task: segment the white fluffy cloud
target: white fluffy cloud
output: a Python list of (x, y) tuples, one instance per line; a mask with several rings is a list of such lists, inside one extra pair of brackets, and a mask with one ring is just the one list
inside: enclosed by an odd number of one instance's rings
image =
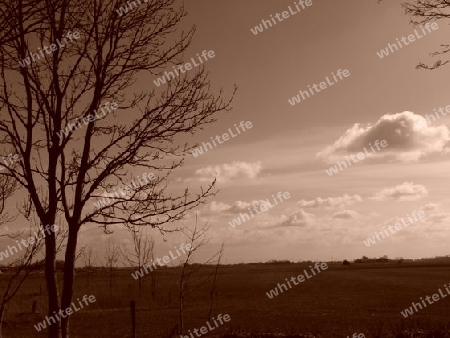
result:
[(349, 129), (332, 145), (319, 152), (316, 156), (328, 163), (345, 160), (345, 155), (356, 154), (360, 152), (364, 152), (365, 147), (369, 153), (373, 153), (369, 144), (374, 145), (376, 140), (386, 140), (388, 145), (385, 149), (380, 147), (381, 151), (374, 147), (376, 151), (371, 155), (366, 158), (366, 161), (371, 159), (386, 160), (415, 161), (428, 155), (449, 152), (450, 148), (450, 130), (445, 126), (435, 126), (429, 125), (424, 117), (407, 111), (401, 113), (384, 115), (377, 122), (364, 124), (356, 123)]
[(321, 207), (330, 208), (340, 208), (362, 202), (362, 197), (356, 194), (352, 196), (347, 194), (342, 195), (344, 196), (321, 198), (320, 196), (313, 200), (302, 200), (297, 203), (298, 206), (304, 208), (317, 208)]
[(248, 212), (249, 207), (252, 211), (254, 206), (260, 207), (263, 204), (267, 205), (270, 210), (270, 205), (274, 205), (269, 198), (268, 200), (253, 200), (249, 202), (243, 201), (235, 201), (232, 205), (221, 202), (214, 201), (207, 205), (205, 208), (206, 211), (219, 212), (230, 214), (238, 214), (242, 212)]
[(207, 205), (206, 205), (204, 209), (208, 211), (218, 212), (230, 210), (230, 205), (226, 204), (226, 203), (214, 201)]
[(444, 221), (448, 223), (448, 222), (450, 218), (450, 213), (433, 213), (435, 214), (431, 214), (427, 219), (427, 221), (434, 223), (444, 223)]
[(429, 203), (425, 205), (420, 209), (427, 211), (433, 211), (437, 209), (440, 205), (440, 204), (433, 203)]
[(277, 226), (278, 227), (303, 227), (305, 226), (316, 217), (314, 216), (316, 215), (307, 213), (302, 209), (299, 210), (288, 215), (287, 216), (283, 215), (281, 216), (282, 220), (281, 221)]
[(428, 191), (425, 186), (419, 184), (415, 184), (411, 182), (405, 182), (397, 186), (391, 187), (385, 187), (379, 192), (374, 195), (371, 199), (382, 201), (396, 200), (397, 201), (413, 201), (422, 199), (428, 195)]
[(358, 213), (356, 211), (352, 210), (342, 210), (337, 212), (331, 217), (338, 219), (355, 219), (358, 215)]
[(217, 177), (217, 181), (223, 183), (228, 183), (236, 179), (256, 179), (258, 175), (262, 170), (262, 166), (261, 162), (256, 162), (252, 163), (235, 161), (235, 162), (228, 164), (224, 164), (216, 166), (210, 166), (198, 169), (195, 173), (197, 177), (201, 180), (209, 180), (213, 177)]

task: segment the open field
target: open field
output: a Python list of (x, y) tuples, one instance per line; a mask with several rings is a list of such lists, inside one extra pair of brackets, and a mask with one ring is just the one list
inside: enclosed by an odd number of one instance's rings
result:
[[(433, 294), (450, 281), (450, 265), (398, 264), (354, 264), (350, 266), (330, 265), (328, 269), (272, 299), (265, 294), (287, 278), (299, 275), (305, 269), (310, 270), (305, 264), (259, 264), (224, 266), (219, 270), (217, 300), (214, 305), (213, 316), (220, 314), (229, 314), (232, 320), (211, 333), (240, 332), (303, 333), (309, 331), (324, 337), (351, 337), (355, 332), (364, 333), (366, 337), (374, 337), (398, 330), (402, 325), (409, 327), (424, 324), (428, 326), (449, 324), (450, 298), (442, 299), (413, 315), (413, 323), (403, 318), (400, 312), (422, 297)], [(138, 285), (127, 270), (117, 271), (111, 291), (107, 271), (96, 271), (87, 288), (86, 277), (80, 270), (77, 274), (74, 299), (93, 294), (98, 301), (71, 315), (72, 337), (130, 337), (130, 300), (136, 300), (138, 337), (167, 337), (178, 321), (177, 300), (177, 284), (179, 271), (176, 267), (157, 270), (156, 298), (151, 300), (149, 279), (145, 281), (142, 297), (139, 297)], [(42, 274), (29, 278), (7, 311), (4, 332), (6, 338), (37, 337), (46, 337), (45, 332), (38, 333), (33, 326), (43, 319), (46, 313), (45, 285)], [(206, 324), (209, 307), (210, 284), (190, 295), (186, 302), (185, 330), (198, 328)], [(30, 314), (33, 299), (38, 301), (38, 314)], [(207, 267), (200, 278), (212, 272), (212, 267)], [(1, 278), (3, 284), (6, 279), (4, 274)]]

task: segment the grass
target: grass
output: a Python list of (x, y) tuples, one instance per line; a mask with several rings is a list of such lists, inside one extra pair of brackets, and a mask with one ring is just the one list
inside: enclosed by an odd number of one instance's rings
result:
[[(349, 337), (356, 333), (364, 333), (366, 337), (449, 337), (449, 322), (450, 297), (440, 300), (406, 319), (399, 313), (422, 297), (434, 294), (449, 281), (450, 265), (378, 264), (355, 264), (350, 266), (332, 265), (326, 270), (272, 299), (267, 298), (266, 293), (287, 278), (301, 274), (307, 266), (299, 264), (252, 264), (248, 265), (222, 266), (219, 273), (217, 301), (214, 305), (213, 316), (229, 314), (232, 320), (204, 336), (216, 336), (223, 333), (227, 337)], [(75, 299), (87, 295), (95, 295), (96, 302), (71, 315), (71, 338), (83, 337), (130, 337), (130, 300), (136, 300), (138, 337), (167, 337), (178, 321), (178, 268), (166, 268), (157, 270), (156, 299), (151, 299), (149, 280), (145, 280), (143, 292), (140, 297), (137, 282), (131, 276), (129, 271), (122, 270), (115, 273), (113, 289), (109, 289), (109, 277), (106, 271), (98, 271), (91, 277), (90, 288), (86, 284), (86, 276), (78, 271), (75, 284)], [(33, 326), (44, 319), (46, 312), (46, 297), (43, 273), (30, 278), (7, 309), (4, 328), (4, 337), (46, 337), (46, 331), (38, 333)], [(185, 330), (192, 330), (206, 324), (209, 307), (210, 284), (189, 295), (185, 308)], [(198, 276), (198, 280), (213, 272), (213, 267), (208, 267)], [(38, 314), (30, 314), (33, 300), (38, 302)], [(7, 279), (3, 274), (0, 280), (2, 288)], [(269, 336), (262, 333), (277, 334)]]

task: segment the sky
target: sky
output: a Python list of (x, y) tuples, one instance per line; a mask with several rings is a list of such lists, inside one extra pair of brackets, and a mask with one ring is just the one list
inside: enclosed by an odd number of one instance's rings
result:
[[(213, 224), (213, 241), (226, 243), (225, 257), (230, 262), (250, 262), (274, 259), (306, 260), (353, 259), (364, 255), (417, 258), (448, 254), (448, 201), (445, 182), (449, 177), (447, 115), (420, 127), (420, 118), (450, 104), (447, 92), (448, 67), (433, 71), (415, 70), (419, 62), (435, 62), (428, 54), (437, 50), (448, 32), (446, 24), (441, 21), (438, 29), (382, 59), (376, 53), (397, 39), (415, 32), (399, 2), (345, 1), (313, 1), (312, 5), (256, 35), (249, 30), (266, 19), (293, 6), (293, 1), (253, 1), (231, 3), (199, 1), (186, 3), (190, 19), (198, 25), (198, 34), (192, 47), (193, 52), (213, 49), (216, 55), (207, 65), (215, 84), (229, 90), (234, 82), (239, 87), (231, 113), (192, 138), (199, 143), (205, 142), (242, 121), (252, 121), (253, 128), (199, 156), (188, 160), (180, 178), (201, 180), (211, 173), (218, 172), (220, 193), (200, 212), (203, 218)], [(232, 228), (229, 223), (250, 205), (279, 192), (289, 192), (291, 198), (252, 219)], [(395, 219), (423, 209), (426, 217), (369, 247), (362, 242)], [(378, 153), (331, 176), (325, 172), (345, 155), (356, 154), (377, 140), (386, 140), (388, 146)], [(287, 101), (312, 84), (321, 82), (339, 69), (348, 69), (351, 75), (292, 107)]]
[[(185, 54), (185, 61), (204, 51), (214, 51), (215, 57), (205, 62), (215, 92), (222, 88), (226, 98), (231, 95), (234, 83), (238, 86), (232, 110), (219, 116), (218, 121), (192, 136), (181, 140), (201, 144), (231, 129), (236, 134), (234, 124), (250, 121), (253, 126), (201, 155), (187, 157), (184, 167), (174, 172), (172, 178), (181, 189), (187, 186), (197, 188), (217, 177), (219, 193), (196, 210), (200, 223), (211, 223), (210, 242), (196, 258), (201, 262), (225, 243), (224, 263), (258, 262), (277, 259), (326, 261), (380, 256), (416, 258), (450, 254), (448, 249), (450, 213), (446, 182), (450, 179), (449, 142), (449, 114), (427, 122), (424, 116), (450, 104), (447, 86), (450, 67), (445, 67), (432, 71), (415, 69), (419, 62), (432, 63), (437, 60), (429, 55), (446, 41), (449, 31), (445, 21), (438, 21), (439, 28), (381, 59), (377, 54), (398, 38), (423, 31), (411, 25), (398, 1), (378, 2), (374, 0), (312, 1), (312, 5), (255, 35), (251, 30), (269, 17), (294, 6), (294, 1), (278, 0), (220, 1), (184, 0), (188, 15), (184, 21), (185, 28), (195, 23), (197, 31), (192, 44)], [(126, 232), (118, 227), (113, 237), (104, 235), (101, 229), (93, 226), (82, 228), (79, 244), (93, 246), (101, 260), (102, 246), (109, 238), (118, 243), (127, 243)], [(421, 210), (425, 217), (367, 247), (363, 242), (385, 227)], [(348, 76), (293, 106), (288, 101), (314, 83), (318, 84), (339, 71), (348, 70)], [(159, 233), (153, 232), (157, 242), (157, 254), (161, 256), (184, 241), (181, 234), (169, 234), (164, 243)], [(330, 175), (326, 172), (338, 162), (364, 151), (365, 146), (371, 155)], [(230, 224), (250, 207), (265, 205), (268, 210), (232, 228)], [(289, 197), (268, 208), (266, 200), (279, 193), (289, 193)], [(191, 212), (182, 225), (193, 225), (195, 213)], [(378, 140), (387, 142), (387, 147), (369, 149)], [(155, 86), (152, 78), (141, 79), (144, 85)]]

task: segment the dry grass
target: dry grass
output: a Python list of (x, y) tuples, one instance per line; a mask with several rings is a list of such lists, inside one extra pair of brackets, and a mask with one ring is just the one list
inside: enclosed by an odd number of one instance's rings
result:
[[(218, 296), (212, 316), (222, 313), (230, 315), (232, 320), (209, 334), (228, 333), (228, 337), (269, 337), (255, 334), (259, 333), (290, 334), (283, 337), (351, 337), (354, 332), (363, 333), (368, 337), (450, 337), (444, 333), (449, 323), (450, 298), (441, 300), (414, 315), (412, 320), (404, 320), (400, 312), (423, 296), (432, 294), (449, 281), (450, 265), (421, 266), (394, 264), (369, 264), (346, 266), (336, 265), (314, 277), (272, 299), (265, 296), (267, 292), (285, 279), (299, 274), (307, 267), (298, 264), (256, 265), (222, 266), (218, 282)], [(93, 294), (98, 299), (95, 303), (71, 316), (71, 338), (84, 337), (130, 337), (130, 317), (129, 302), (136, 299), (138, 337), (167, 337), (178, 321), (177, 298), (178, 269), (174, 268), (158, 270), (156, 299), (151, 300), (149, 280), (145, 282), (143, 291), (140, 297), (137, 284), (128, 271), (117, 271), (113, 290), (109, 290), (108, 272), (97, 271), (91, 279), (91, 288), (86, 287), (86, 277), (80, 273), (76, 276), (75, 298)], [(44, 318), (46, 311), (45, 285), (42, 275), (31, 277), (6, 311), (5, 338), (46, 337), (46, 332), (38, 333), (32, 326)], [(210, 284), (204, 287), (193, 294), (187, 299), (185, 328), (193, 330), (206, 324), (209, 305)], [(39, 314), (30, 314), (33, 300), (37, 300)], [(211, 273), (212, 267), (204, 270), (205, 274)], [(1, 276), (1, 282), (5, 283), (5, 276)], [(44, 292), (40, 296), (40, 284)], [(253, 332), (252, 336), (244, 333)]]

